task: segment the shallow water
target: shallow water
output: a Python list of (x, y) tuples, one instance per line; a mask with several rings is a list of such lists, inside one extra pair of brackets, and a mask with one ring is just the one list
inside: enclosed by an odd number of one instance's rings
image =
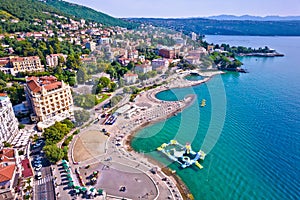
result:
[[(135, 150), (141, 151), (177, 171), (177, 173), (187, 185), (196, 199), (299, 199), (300, 195), (299, 169), (300, 165), (300, 66), (299, 61), (300, 37), (257, 37), (235, 36), (208, 36), (207, 41), (217, 43), (226, 43), (257, 47), (267, 45), (285, 54), (285, 57), (271, 58), (239, 58), (250, 73), (245, 74), (229, 73), (215, 77), (205, 84), (189, 88), (174, 89), (159, 93), (157, 97), (164, 100), (172, 100), (181, 99), (188, 94), (196, 94), (198, 99), (195, 103), (176, 116), (141, 130), (132, 141), (132, 145)], [(178, 164), (169, 162), (165, 157), (155, 151), (157, 147), (173, 138), (184, 144), (190, 141), (195, 152), (201, 148), (209, 152), (205, 160), (202, 164), (205, 168), (201, 170), (194, 166), (186, 169), (181, 169)], [(202, 99), (206, 99), (207, 105), (201, 109), (199, 105)]]

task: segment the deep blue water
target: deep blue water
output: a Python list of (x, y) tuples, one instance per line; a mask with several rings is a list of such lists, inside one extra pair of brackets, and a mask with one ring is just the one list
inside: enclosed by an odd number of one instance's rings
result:
[[(300, 80), (300, 37), (258, 37), (236, 36), (208, 36), (207, 41), (215, 43), (225, 43), (255, 47), (267, 45), (285, 54), (285, 57), (271, 58), (239, 58), (250, 73), (245, 74), (229, 73), (215, 77), (206, 84), (189, 88), (174, 89), (162, 92), (157, 95), (159, 99), (170, 100), (181, 99), (188, 94), (195, 93), (199, 99), (192, 106), (186, 109), (180, 114), (167, 120), (148, 127), (140, 131), (132, 142), (133, 148), (146, 153), (177, 171), (177, 173), (187, 185), (196, 199), (300, 199)], [(194, 150), (202, 149), (209, 153), (202, 164), (205, 168), (201, 170), (195, 167), (182, 169), (175, 163), (169, 163), (167, 159), (155, 151), (156, 147), (174, 138), (181, 143), (191, 142)], [(203, 108), (198, 107), (202, 99), (206, 99), (207, 106)]]

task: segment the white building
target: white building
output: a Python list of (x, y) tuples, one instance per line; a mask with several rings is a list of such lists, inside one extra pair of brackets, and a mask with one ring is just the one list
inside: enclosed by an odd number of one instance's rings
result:
[(0, 94), (0, 141), (2, 142), (6, 141), (10, 143), (13, 139), (19, 132), (18, 127), (19, 124), (18, 121), (15, 116), (13, 110), (12, 105), (9, 98), (6, 94)]
[[(51, 54), (47, 56), (46, 57), (47, 66), (52, 67), (54, 67), (58, 66), (59, 62), (59, 58), (62, 57), (64, 61), (65, 64), (67, 57), (67, 55), (61, 54)], [(62, 62), (61, 64), (63, 64)]]
[(167, 67), (169, 66), (169, 61), (166, 59), (156, 59), (152, 60), (152, 66), (153, 70), (157, 68), (162, 66)]
[(57, 81), (57, 78), (53, 76), (45, 76), (43, 77), (28, 77), (26, 80), (26, 84), (24, 88), (28, 104), (33, 112), (31, 116), (32, 120), (39, 122), (37, 125), (39, 130), (52, 126), (56, 121), (61, 121), (67, 118), (72, 119), (74, 118), (73, 104), (73, 100), (70, 86), (62, 81)]
[(144, 64), (142, 65), (137, 65), (135, 66), (135, 70), (136, 72), (145, 73), (152, 71), (152, 67), (153, 66)]
[(138, 75), (136, 74), (130, 73), (128, 73), (124, 75), (124, 80), (127, 84), (131, 84), (136, 83), (138, 79)]
[(192, 31), (191, 36), (191, 37), (194, 42), (197, 38), (197, 34), (193, 32)]
[(98, 43), (101, 44), (110, 44), (111, 40), (112, 39), (105, 37), (103, 37), (99, 39)]

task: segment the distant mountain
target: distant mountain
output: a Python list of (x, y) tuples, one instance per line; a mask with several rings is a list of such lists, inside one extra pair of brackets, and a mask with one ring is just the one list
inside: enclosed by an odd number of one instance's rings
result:
[(64, 13), (74, 16), (77, 18), (83, 18), (83, 19), (97, 22), (107, 26), (117, 26), (129, 28), (134, 28), (138, 26), (137, 24), (112, 17), (108, 15), (103, 13), (84, 6), (59, 0), (45, 0), (46, 4), (51, 6), (59, 10)]
[(223, 20), (243, 20), (260, 21), (283, 21), (300, 20), (300, 16), (267, 16), (263, 17), (259, 16), (243, 15), (242, 16), (228, 15), (220, 15), (216, 16), (205, 17), (206, 19)]
[(198, 34), (213, 35), (241, 35), (264, 36), (300, 36), (300, 20), (290, 21), (260, 21), (238, 20), (216, 20), (200, 18), (169, 19), (157, 18), (132, 18), (128, 20), (130, 20), (135, 22), (154, 25), (155, 26), (169, 28), (177, 31), (181, 31), (187, 34), (194, 32)]

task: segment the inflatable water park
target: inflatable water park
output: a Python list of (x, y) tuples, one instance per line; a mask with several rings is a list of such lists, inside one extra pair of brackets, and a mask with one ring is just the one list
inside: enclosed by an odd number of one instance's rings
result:
[(165, 155), (170, 159), (179, 163), (182, 168), (185, 168), (193, 165), (194, 163), (198, 168), (202, 169), (204, 167), (198, 162), (205, 159), (206, 154), (201, 150), (197, 152), (193, 151), (191, 145), (187, 142), (185, 146), (179, 143), (175, 140), (172, 140), (168, 143), (163, 143), (159, 148), (158, 146), (157, 150)]

